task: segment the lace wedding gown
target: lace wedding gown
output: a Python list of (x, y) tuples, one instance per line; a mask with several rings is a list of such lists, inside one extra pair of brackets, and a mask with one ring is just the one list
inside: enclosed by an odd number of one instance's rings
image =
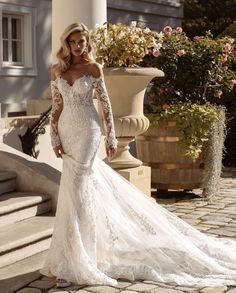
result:
[(232, 240), (217, 239), (205, 235), (159, 205), (154, 200), (149, 198), (118, 174), (96, 156), (101, 137), (99, 118), (92, 99), (94, 89), (102, 106), (108, 135), (106, 144), (116, 146), (111, 108), (105, 87), (103, 79), (90, 76), (83, 76), (70, 85), (67, 81), (60, 77), (51, 82), (53, 99), (53, 107), (51, 121), (51, 134), (53, 147), (62, 143), (65, 152), (63, 156), (63, 169), (60, 186), (54, 231), (50, 248), (44, 266), (41, 270), (42, 275), (55, 276), (80, 284), (93, 284), (116, 285), (118, 278), (125, 278), (130, 280), (141, 279), (163, 282), (169, 282), (189, 286), (204, 286), (231, 285), (236, 284), (236, 243)]

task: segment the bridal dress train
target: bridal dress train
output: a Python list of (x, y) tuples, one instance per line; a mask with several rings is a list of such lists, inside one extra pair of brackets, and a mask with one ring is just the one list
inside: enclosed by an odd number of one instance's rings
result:
[(236, 242), (232, 240), (217, 239), (203, 234), (149, 198), (113, 170), (100, 159), (95, 156), (101, 140), (101, 129), (97, 112), (92, 99), (94, 89), (102, 108), (108, 135), (106, 141), (107, 145), (116, 145), (112, 115), (110, 104), (102, 76), (98, 78), (88, 75), (79, 78), (71, 85), (61, 77), (51, 82), (53, 101), (53, 107), (51, 121), (51, 128), (52, 146), (62, 144), (65, 152), (63, 156), (63, 168), (60, 185), (54, 230), (51, 244), (41, 273), (48, 276), (55, 276), (79, 284), (91, 284), (117, 285), (117, 278), (125, 278), (130, 280), (141, 279), (162, 282), (169, 282), (188, 286), (205, 286), (232, 285), (236, 284)]

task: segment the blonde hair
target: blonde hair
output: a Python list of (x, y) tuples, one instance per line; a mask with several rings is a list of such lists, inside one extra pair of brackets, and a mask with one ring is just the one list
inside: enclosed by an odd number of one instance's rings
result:
[(69, 68), (71, 60), (71, 55), (70, 48), (68, 44), (68, 38), (72, 33), (77, 32), (81, 33), (86, 36), (88, 46), (87, 49), (86, 59), (92, 61), (94, 60), (92, 54), (92, 47), (90, 41), (90, 36), (88, 28), (82, 23), (77, 22), (79, 23), (74, 23), (68, 26), (64, 31), (60, 38), (61, 46), (56, 55), (56, 56), (58, 60), (58, 68), (60, 72), (64, 72)]

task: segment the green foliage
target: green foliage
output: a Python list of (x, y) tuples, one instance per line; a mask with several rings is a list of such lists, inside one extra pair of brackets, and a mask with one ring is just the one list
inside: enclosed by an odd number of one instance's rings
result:
[[(221, 101), (222, 105), (224, 105), (227, 111), (227, 135), (225, 141), (225, 154), (223, 160), (224, 165), (231, 166), (235, 166), (236, 168), (236, 146), (235, 142), (236, 132), (236, 85), (231, 92), (225, 93), (222, 97)], [(227, 35), (235, 36), (236, 38), (236, 22), (234, 22), (231, 26), (222, 33), (222, 35), (226, 34)], [(235, 61), (232, 65), (231, 69), (235, 72), (236, 72), (236, 63)]]
[(194, 161), (198, 158), (203, 146), (204, 142), (208, 140), (210, 130), (213, 123), (219, 119), (219, 111), (221, 111), (221, 108), (214, 107), (214, 106), (208, 103), (201, 105), (194, 103), (189, 102), (185, 103), (179, 102), (179, 103), (166, 106), (165, 110), (161, 109), (161, 107), (154, 107), (155, 111), (151, 113), (155, 115), (150, 115), (150, 122), (152, 127), (159, 125), (165, 121), (175, 121), (177, 129), (178, 129), (180, 142), (183, 148), (184, 155), (191, 157)]
[(203, 37), (196, 36), (193, 40), (186, 36), (181, 28), (172, 29), (171, 27), (164, 27), (163, 43), (158, 53), (151, 51), (144, 59), (143, 65), (156, 67), (164, 71), (165, 75), (163, 79), (158, 78), (154, 79), (147, 93), (147, 99), (148, 103), (145, 106), (145, 113), (149, 113), (154, 114), (150, 124), (155, 125), (166, 119), (172, 119), (176, 121), (177, 127), (180, 134), (180, 141), (183, 147), (184, 154), (196, 160), (200, 154), (203, 144), (208, 138), (212, 126), (218, 119), (221, 109), (221, 105), (224, 105), (225, 99), (233, 89), (236, 82), (236, 74), (235, 70), (236, 58), (234, 40), (229, 37), (225, 37), (213, 39), (209, 32)]
[[(184, 6), (184, 18), (183, 26), (188, 36), (193, 37), (197, 35), (202, 35), (209, 30), (216, 36), (230, 36), (236, 39), (236, 0), (224, 0), (226, 1), (211, 0), (207, 1), (203, 0), (183, 0)], [(236, 113), (236, 88), (232, 91), (222, 95), (221, 103), (224, 104), (227, 110), (227, 129), (227, 134), (225, 143), (226, 151), (224, 158), (224, 164), (236, 166), (236, 150), (234, 138), (236, 134), (236, 121), (235, 117)]]
[(178, 28), (174, 30), (167, 26), (168, 30), (164, 29), (163, 43), (158, 55), (155, 52), (156, 58), (152, 52), (144, 58), (143, 66), (149, 66), (156, 67), (164, 71), (165, 75), (164, 79), (158, 78), (154, 80), (152, 90), (149, 95), (150, 99), (155, 100), (154, 103), (162, 104), (166, 104), (182, 101), (188, 102), (189, 101), (202, 104), (206, 102), (221, 104), (221, 101), (225, 94), (232, 91), (236, 78), (236, 73), (234, 69), (236, 62), (236, 48), (232, 38), (226, 37), (213, 39), (210, 33), (200, 37), (196, 36), (193, 40), (187, 37), (185, 33)]
[(236, 89), (234, 92), (233, 99), (234, 99), (230, 105), (227, 105), (228, 114), (227, 116), (228, 120), (227, 127), (227, 134), (225, 142), (225, 154), (223, 160), (224, 165), (236, 167), (236, 145), (235, 141), (236, 135)]
[(96, 51), (96, 61), (100, 63), (105, 67), (136, 67), (142, 62), (145, 55), (148, 49), (151, 48), (160, 49), (162, 40), (162, 35), (152, 31), (148, 28), (144, 28), (136, 27), (136, 23), (132, 22), (131, 27), (123, 24), (116, 24), (106, 23), (103, 25), (98, 27), (92, 31), (91, 38)]
[(236, 21), (235, 21), (229, 25), (220, 35), (221, 36), (230, 36), (234, 38), (236, 38)]
[(236, 19), (236, 0), (226, 0), (222, 1), (216, 0), (182, 0), (184, 7), (184, 16), (183, 27), (188, 36), (193, 37), (196, 35), (204, 35), (206, 31), (210, 30), (214, 36), (221, 34), (225, 29), (228, 26)]

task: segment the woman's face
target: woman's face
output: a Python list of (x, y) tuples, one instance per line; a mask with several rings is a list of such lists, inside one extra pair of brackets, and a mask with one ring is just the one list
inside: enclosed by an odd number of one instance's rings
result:
[(71, 33), (68, 38), (68, 44), (70, 48), (71, 54), (74, 56), (81, 56), (84, 52), (87, 47), (87, 41), (86, 37), (83, 33), (77, 32), (73, 32), (75, 33)]

